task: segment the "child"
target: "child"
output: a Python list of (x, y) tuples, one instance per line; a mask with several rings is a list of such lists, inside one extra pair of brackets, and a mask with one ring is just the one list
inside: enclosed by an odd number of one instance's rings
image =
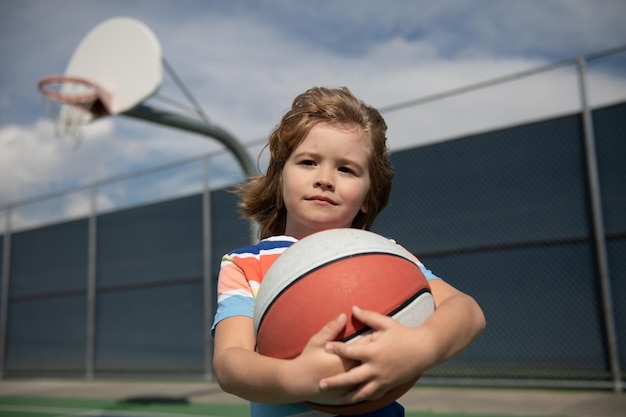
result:
[[(345, 324), (346, 315), (342, 314), (315, 334), (298, 357), (288, 360), (266, 357), (256, 352), (253, 324), (254, 297), (264, 274), (273, 262), (289, 245), (313, 233), (333, 228), (351, 227), (369, 230), (375, 218), (388, 202), (393, 174), (385, 137), (387, 127), (380, 113), (354, 97), (348, 89), (312, 88), (295, 98), (291, 107), (269, 137), (270, 162), (266, 172), (238, 188), (241, 214), (260, 223), (261, 243), (234, 251), (223, 258), (218, 283), (218, 306), (213, 330), (215, 339), (214, 368), (218, 382), (224, 390), (251, 401), (251, 416), (328, 415), (307, 407), (302, 401), (334, 398), (344, 404), (380, 398), (384, 393), (463, 351), (485, 327), (485, 321), (481, 309), (472, 298), (460, 292), (422, 267), (429, 281), (437, 310), (424, 324), (416, 328), (406, 327), (383, 315), (353, 307), (353, 315), (374, 330), (370, 336), (350, 345), (333, 341)], [(395, 402), (372, 414), (378, 416), (403, 416), (403, 408)]]

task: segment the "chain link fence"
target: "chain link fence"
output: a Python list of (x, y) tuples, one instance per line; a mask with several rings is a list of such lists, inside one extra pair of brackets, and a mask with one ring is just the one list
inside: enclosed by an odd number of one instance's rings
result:
[[(374, 231), (392, 237), (415, 254), (429, 269), (477, 299), (487, 315), (487, 329), (469, 349), (451, 361), (424, 374), (423, 381), (440, 384), (476, 384), (595, 387), (622, 390), (626, 357), (626, 214), (626, 47), (565, 61), (381, 109), (389, 125), (395, 175), (391, 201), (374, 225)], [(0, 207), (3, 223), (0, 237), (2, 282), (0, 355), (2, 376), (185, 376), (212, 377), (210, 326), (215, 306), (215, 287), (221, 254), (248, 243), (250, 226), (236, 216), (235, 197), (223, 186), (243, 180), (231, 155), (215, 153)], [(174, 178), (186, 187), (167, 187)], [(224, 168), (231, 170), (224, 181)]]

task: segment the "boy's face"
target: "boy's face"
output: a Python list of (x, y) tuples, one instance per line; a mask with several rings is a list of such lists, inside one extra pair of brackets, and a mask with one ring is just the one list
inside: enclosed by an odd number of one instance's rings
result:
[(287, 160), (282, 172), (282, 189), (284, 202), (287, 212), (285, 234), (300, 239), (312, 233), (333, 228), (341, 228), (350, 227), (355, 217), (359, 211), (367, 212), (366, 199), (370, 187), (369, 164), (370, 143), (368, 137), (359, 129), (344, 129), (325, 124), (316, 124), (301, 143), (296, 147)]

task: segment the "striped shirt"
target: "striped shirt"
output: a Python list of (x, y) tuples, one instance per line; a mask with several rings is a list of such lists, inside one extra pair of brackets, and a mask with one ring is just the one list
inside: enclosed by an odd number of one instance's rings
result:
[[(211, 331), (214, 335), (215, 327), (220, 321), (232, 316), (243, 316), (253, 318), (255, 297), (264, 275), (276, 259), (289, 247), (298, 240), (288, 236), (274, 236), (261, 240), (258, 244), (241, 248), (230, 252), (222, 258), (218, 282), (218, 304), (213, 326)], [(313, 410), (303, 404), (284, 404), (276, 405), (251, 403), (251, 417), (279, 417), (296, 415), (303, 417), (330, 416), (328, 414)], [(405, 415), (402, 408), (398, 403), (394, 403), (367, 416), (374, 417), (400, 416)], [(437, 279), (435, 275), (418, 262), (420, 268), (428, 280)]]

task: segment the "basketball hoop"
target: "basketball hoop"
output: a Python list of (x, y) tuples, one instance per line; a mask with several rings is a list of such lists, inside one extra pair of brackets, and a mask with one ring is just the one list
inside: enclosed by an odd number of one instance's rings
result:
[(65, 76), (50, 76), (39, 81), (38, 88), (45, 100), (46, 109), (54, 124), (56, 136), (71, 138), (76, 140), (80, 139), (80, 127), (89, 123), (95, 118), (110, 114), (110, 96), (105, 90), (89, 80), (81, 77)]

